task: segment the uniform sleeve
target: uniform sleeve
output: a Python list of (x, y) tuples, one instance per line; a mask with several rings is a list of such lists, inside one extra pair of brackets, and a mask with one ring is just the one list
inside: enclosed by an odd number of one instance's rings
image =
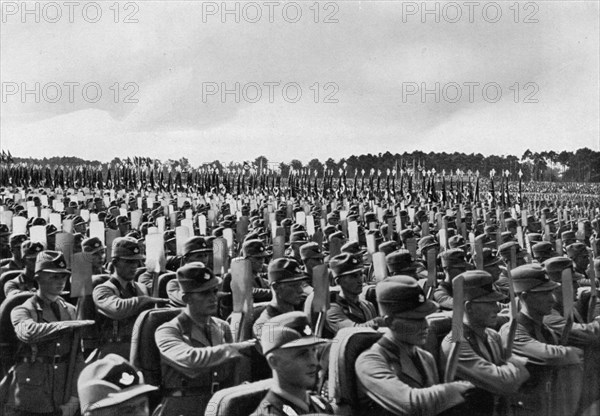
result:
[(336, 303), (332, 303), (327, 311), (326, 317), (329, 328), (336, 334), (341, 328), (352, 327), (373, 327), (377, 326), (373, 319), (369, 320), (364, 323), (357, 323), (348, 318), (348, 316), (344, 313), (343, 309), (340, 305)]
[(4, 292), (6, 297), (15, 295), (21, 293), (34, 293), (28, 290), (23, 290), (19, 288), (19, 283), (15, 280), (9, 280), (4, 286)]
[[(524, 366), (517, 366), (511, 362), (501, 365), (496, 365), (477, 354), (467, 340), (463, 340), (460, 345), (456, 374), (461, 379), (472, 382), (475, 386), (498, 395), (508, 395), (516, 393), (523, 382), (529, 378), (529, 373)], [(450, 336), (446, 336), (443, 341), (441, 347), (443, 355), (443, 361), (447, 362), (451, 347)], [(500, 348), (501, 339), (497, 335), (497, 344)]]
[(399, 379), (393, 371), (390, 365), (381, 354), (369, 350), (360, 355), (355, 365), (359, 388), (363, 389), (369, 398), (391, 413), (401, 415), (432, 416), (457, 405), (465, 401), (455, 383), (439, 384), (424, 388), (415, 388), (411, 387)]
[(436, 288), (438, 289), (435, 289), (433, 295), (433, 299), (439, 304), (441, 309), (449, 310), (453, 310), (453, 298), (444, 290), (440, 288)]
[(11, 319), (17, 338), (21, 341), (28, 344), (41, 342), (51, 340), (59, 336), (59, 332), (69, 329), (68, 321), (44, 323), (39, 323), (34, 320), (29, 309), (23, 306), (16, 306), (11, 312)]
[[(162, 359), (171, 366), (188, 377), (193, 378), (200, 374), (207, 368), (220, 365), (227, 361), (241, 356), (234, 347), (227, 343), (210, 347), (193, 347), (185, 342), (182, 334), (177, 326), (170, 322), (159, 327), (155, 334), (155, 340)], [(230, 330), (224, 333), (224, 338), (226, 341), (232, 338)]]
[(100, 285), (93, 289), (93, 299), (98, 310), (111, 319), (117, 320), (129, 318), (139, 314), (143, 310), (152, 307), (152, 304), (147, 302), (142, 302), (141, 297), (134, 297), (126, 299), (121, 298), (115, 294), (111, 288), (105, 285)]
[[(513, 344), (513, 352), (518, 355), (528, 358), (529, 362), (536, 365), (557, 366), (581, 364), (582, 350), (575, 347), (562, 346), (543, 343), (531, 337), (522, 325), (518, 324), (517, 327)], [(505, 324), (500, 330), (500, 334), (505, 345), (509, 332), (509, 324)]]
[[(589, 346), (600, 347), (600, 324), (597, 320), (588, 324), (573, 323), (568, 339), (568, 344), (574, 346), (582, 348)], [(544, 324), (557, 333), (562, 333), (566, 324), (566, 321), (563, 316), (557, 313), (553, 313), (544, 317)]]

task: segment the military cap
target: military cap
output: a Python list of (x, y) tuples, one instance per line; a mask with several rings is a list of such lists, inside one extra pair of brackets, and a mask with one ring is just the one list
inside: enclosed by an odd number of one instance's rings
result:
[(461, 249), (450, 249), (445, 251), (441, 255), (441, 260), (442, 266), (447, 268), (452, 267), (466, 267), (467, 265), (465, 258), (465, 252)]
[(345, 236), (342, 231), (337, 231), (329, 235), (328, 240), (329, 242), (333, 240), (331, 239), (337, 238), (343, 240), (345, 240)]
[(284, 227), (291, 227), (291, 226), (293, 223), (291, 219), (289, 218), (284, 218), (281, 222), (281, 226)]
[(514, 289), (517, 294), (527, 291), (537, 292), (538, 291), (547, 291), (552, 290), (559, 285), (549, 279), (541, 265), (537, 264), (525, 264), (512, 269), (511, 273), (513, 279)]
[(411, 229), (405, 229), (400, 232), (400, 236), (403, 241), (404, 241), (410, 238), (414, 238), (415, 236), (415, 234), (413, 230)]
[(22, 233), (18, 233), (16, 234), (12, 234), (9, 240), (9, 244), (11, 248), (18, 247), (20, 247), (22, 243), (28, 239), (27, 235)]
[(456, 277), (462, 276), (464, 279), (464, 301), (481, 302), (498, 302), (506, 299), (506, 296), (495, 290), (493, 286), (493, 278), (491, 274), (485, 271), (479, 270), (471, 270), (462, 273)]
[(255, 230), (254, 230), (250, 232), (244, 237), (244, 241), (259, 239), (260, 239), (260, 237), (259, 233)]
[(386, 314), (408, 319), (422, 319), (434, 312), (438, 309), (438, 305), (434, 302), (427, 299), (421, 287), (413, 277), (407, 276), (391, 276), (379, 282), (376, 286), (376, 295), (377, 301), (380, 307), (380, 311)]
[(220, 281), (204, 263), (200, 262), (191, 262), (181, 267), (177, 271), (177, 280), (183, 293), (204, 292), (220, 285)]
[(73, 226), (79, 225), (81, 224), (85, 224), (85, 220), (80, 216), (78, 215), (74, 217), (72, 222)]
[(265, 257), (270, 255), (271, 253), (266, 250), (263, 240), (255, 239), (257, 240), (251, 240), (245, 241), (242, 245), (242, 256), (246, 258), (251, 257)]
[(220, 226), (215, 228), (212, 230), (212, 235), (215, 237), (222, 237), (223, 235), (223, 233), (224, 227)]
[(416, 222), (416, 223), (420, 223), (426, 221), (427, 215), (424, 210), (420, 210), (415, 213), (414, 218)]
[(313, 258), (324, 258), (324, 255), (321, 250), (318, 243), (314, 242), (310, 242), (303, 244), (300, 248), (300, 256), (303, 261)]
[(125, 215), (120, 215), (116, 217), (116, 222), (118, 225), (121, 224), (130, 224), (131, 222), (127, 216)]
[(333, 274), (334, 278), (338, 279), (340, 277), (360, 272), (363, 270), (363, 265), (361, 259), (356, 255), (348, 253), (342, 253), (330, 259), (329, 264), (331, 270)]
[[(327, 343), (326, 339), (319, 338), (313, 333), (306, 315), (302, 312), (288, 312), (272, 318), (265, 323), (262, 330), (261, 343), (262, 351), (265, 356), (271, 352), (278, 349), (282, 349), (306, 347)], [(268, 335), (264, 335), (268, 332)]]
[(505, 221), (505, 226), (508, 228), (513, 228), (517, 227), (517, 220), (513, 218), (506, 218)]
[(494, 253), (495, 252), (491, 249), (486, 247), (487, 248), (483, 248), (482, 252), (483, 262), (483, 267), (489, 267), (502, 262), (502, 259), (498, 258)]
[(573, 231), (570, 230), (562, 232), (561, 237), (562, 240), (565, 241), (573, 240), (574, 242), (576, 239), (576, 233)]
[(388, 241), (381, 243), (378, 248), (378, 251), (382, 252), (386, 255), (387, 255), (395, 251), (400, 249), (400, 248), (399, 244), (395, 241)]
[(290, 227), (290, 231), (291, 233), (298, 232), (304, 232), (306, 231), (305, 227), (301, 224), (295, 223)]
[(383, 241), (383, 237), (380, 231), (378, 230), (368, 230), (367, 233), (367, 235), (374, 235), (375, 237), (376, 242), (380, 242)]
[(112, 251), (111, 258), (130, 260), (144, 260), (145, 256), (141, 252), (140, 248), (136, 239), (129, 237), (118, 237), (113, 241), (112, 246)]
[(0, 224), (0, 235), (9, 235), (11, 233), (8, 226), (5, 224)]
[(77, 383), (78, 393), (81, 410), (81, 414), (85, 414), (86, 412), (113, 406), (147, 393), (158, 390), (155, 386), (144, 384), (143, 378), (127, 360), (117, 354), (109, 354), (102, 358), (89, 364), (82, 370)]
[(31, 226), (44, 226), (46, 225), (46, 221), (44, 218), (38, 217), (36, 217), (31, 219)]
[(204, 252), (212, 252), (213, 250), (211, 246), (210, 247), (205, 238), (200, 236), (190, 237), (185, 243), (183, 248), (182, 253), (185, 256), (195, 253)]
[(372, 222), (377, 222), (377, 218), (375, 213), (373, 212), (368, 212), (364, 214), (365, 222), (367, 224), (371, 223)]
[(304, 231), (299, 231), (295, 232), (292, 232), (290, 236), (290, 244), (294, 244), (299, 245), (307, 243), (309, 240), (308, 234)]
[(37, 255), (45, 249), (44, 243), (39, 242), (33, 242), (30, 240), (25, 240), (21, 245), (21, 252), (22, 258), (31, 257), (37, 257)]
[(501, 233), (501, 239), (500, 237), (501, 244), (513, 241), (516, 241), (515, 237), (513, 235), (510, 231), (505, 231)]
[(451, 237), (448, 239), (448, 244), (450, 248), (462, 248), (466, 247), (466, 242), (464, 238), (460, 235), (456, 235)]
[(219, 223), (219, 226), (223, 228), (231, 228), (235, 226), (235, 222), (228, 220), (224, 220)]
[(124, 237), (131, 238), (138, 240), (142, 239), (142, 234), (137, 230), (130, 230)]
[(532, 251), (533, 255), (535, 258), (546, 257), (551, 257), (556, 255), (556, 253), (553, 246), (550, 242), (545, 241), (534, 244), (532, 247)]
[(354, 213), (350, 213), (352, 214), (347, 215), (346, 220), (349, 222), (353, 222), (351, 221), (358, 222), (359, 218), (358, 214)]
[(35, 271), (36, 277), (38, 273), (43, 272), (62, 274), (70, 274), (70, 272), (67, 268), (63, 253), (58, 251), (45, 250), (38, 253), (36, 258)]
[(324, 237), (328, 238), (329, 236), (337, 231), (336, 227), (332, 225), (327, 225), (323, 230)]
[(587, 247), (582, 243), (578, 242), (572, 244), (567, 247), (567, 255), (571, 258), (584, 254), (587, 255)]
[(335, 211), (332, 212), (327, 214), (327, 217), (326, 215), (327, 220), (331, 219), (335, 219), (339, 220), (340, 217), (339, 212)]
[(498, 226), (494, 224), (492, 224), (484, 227), (484, 231), (486, 234), (491, 233), (489, 234), (496, 233), (498, 230)]
[(174, 242), (176, 239), (176, 232), (173, 230), (168, 230), (163, 233), (163, 238), (165, 243)]
[(51, 236), (57, 234), (58, 232), (58, 230), (56, 226), (52, 224), (46, 224), (46, 234), (47, 236)]
[(407, 250), (403, 249), (399, 249), (390, 253), (386, 257), (386, 263), (390, 272), (393, 274), (398, 274), (414, 272), (418, 269), (418, 263), (414, 262), (411, 253)]
[(528, 233), (527, 236), (528, 240), (530, 243), (541, 242), (543, 238), (541, 233)]
[(417, 245), (417, 254), (419, 255), (423, 255), (425, 251), (431, 248), (439, 248), (439, 244), (435, 239), (433, 236), (429, 235), (430, 236), (425, 236), (419, 239)]
[(362, 255), (362, 254), (366, 253), (366, 249), (361, 249), (359, 242), (355, 241), (349, 241), (344, 244), (341, 248), (341, 253), (346, 253), (358, 255)]
[(104, 250), (106, 248), (98, 237), (92, 237), (85, 239), (82, 243), (82, 251), (85, 253), (93, 253)]
[(512, 241), (501, 244), (498, 248), (498, 253), (503, 256), (505, 257), (509, 257), (512, 247), (515, 247), (515, 253), (517, 253), (521, 250), (519, 244), (516, 242)]
[[(562, 277), (562, 271), (568, 268), (572, 267), (573, 263), (570, 259), (562, 256), (559, 256), (548, 259), (542, 263), (542, 265), (548, 276), (551, 280), (556, 282), (561, 283)], [(573, 279), (576, 280), (575, 274), (573, 274)]]
[(301, 281), (309, 279), (308, 275), (300, 268), (300, 264), (295, 259), (286, 257), (282, 257), (272, 261), (268, 267), (268, 281), (270, 286), (276, 283)]

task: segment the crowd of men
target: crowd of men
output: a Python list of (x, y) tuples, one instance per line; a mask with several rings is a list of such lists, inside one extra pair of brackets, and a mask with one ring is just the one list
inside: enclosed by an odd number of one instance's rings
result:
[[(437, 202), (313, 197), (290, 198), (271, 194), (180, 194), (126, 191), (2, 188), (0, 211), (1, 290), (0, 323), (0, 413), (8, 416), (41, 415), (261, 415), (340, 414), (367, 415), (600, 415), (600, 305), (596, 295), (600, 270), (600, 200), (591, 198), (583, 206), (563, 198), (501, 206), (494, 201)], [(242, 398), (237, 407), (219, 414), (220, 403), (236, 393)], [(156, 350), (161, 363), (139, 361), (140, 353)], [(148, 332), (145, 326), (168, 314)], [(337, 367), (339, 361), (351, 370), (344, 372)], [(354, 362), (344, 362), (354, 353)]]

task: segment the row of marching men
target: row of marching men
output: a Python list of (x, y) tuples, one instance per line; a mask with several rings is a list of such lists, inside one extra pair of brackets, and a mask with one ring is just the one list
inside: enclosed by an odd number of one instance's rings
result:
[[(243, 272), (232, 271), (219, 278), (212, 273), (210, 238), (194, 237), (186, 242), (181, 267), (168, 279), (144, 278), (137, 271), (144, 256), (138, 240), (120, 237), (111, 245), (111, 274), (102, 273), (105, 246), (95, 238), (84, 240), (81, 251), (88, 254), (94, 267), (93, 316), (98, 328), (97, 347), (89, 360), (117, 355), (129, 359), (136, 318), (144, 311), (166, 303), (183, 308), (177, 316), (157, 329), (154, 341), (160, 353), (162, 376), (158, 414), (197, 414), (208, 408), (213, 393), (240, 382), (245, 373), (236, 369), (241, 361), (259, 362), (248, 374), (250, 379), (258, 379), (271, 369), (274, 383), (257, 411), (272, 415), (278, 405), (283, 414), (332, 411), (328, 398), (307, 395), (306, 391), (329, 384), (325, 396), (335, 397), (330, 358), (340, 343), (328, 344), (321, 337), (373, 335), (381, 337), (355, 361), (356, 391), (349, 394), (358, 397), (353, 413), (384, 411), (394, 414), (436, 414), (468, 410), (480, 415), (507, 412), (538, 414), (578, 414), (598, 408), (598, 315), (592, 302), (595, 298), (594, 270), (585, 244), (575, 242), (565, 247), (569, 257), (550, 252), (550, 257), (528, 265), (517, 242), (507, 241), (495, 250), (485, 247), (478, 252), (483, 270), (470, 270), (464, 240), (437, 256), (438, 243), (430, 237), (421, 237), (416, 244), (422, 263), (407, 250), (394, 248), (385, 258), (387, 276), (374, 285), (369, 280), (373, 267), (365, 267), (365, 248), (355, 243), (342, 244), (343, 253), (326, 258), (319, 245), (302, 240), (297, 253), (265, 263), (271, 254), (262, 240), (251, 238), (242, 243)], [(21, 290), (35, 294), (10, 313), (18, 344), (15, 363), (1, 384), (6, 387), (7, 411), (16, 414), (63, 414), (77, 407), (75, 384), (82, 362), (73, 334), (87, 332), (92, 320), (75, 320), (74, 308), (60, 297), (70, 275), (61, 254), (27, 241), (21, 243), (23, 258), (32, 265), (33, 284)], [(420, 348), (427, 342), (427, 317), (441, 309), (449, 310), (460, 322), (442, 343), (439, 358)], [(249, 315), (247, 294), (264, 309), (252, 319), (254, 338), (241, 341), (249, 316), (236, 321), (237, 314)], [(514, 291), (520, 303), (513, 302), (510, 322), (499, 328), (499, 308)], [(443, 274), (434, 269), (435, 280), (419, 278), (440, 258)], [(149, 296), (153, 285), (166, 282), (167, 297)], [(80, 402), (83, 410), (93, 412), (96, 407)], [(310, 364), (298, 368), (303, 353)], [(571, 289), (566, 288), (564, 275), (570, 275)], [(231, 325), (222, 320), (233, 310)], [(338, 411), (348, 410), (334, 401)], [(328, 268), (320, 266), (326, 259)]]

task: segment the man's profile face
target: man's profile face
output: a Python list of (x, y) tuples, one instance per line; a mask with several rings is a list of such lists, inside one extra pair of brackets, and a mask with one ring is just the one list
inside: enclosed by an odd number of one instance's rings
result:
[(114, 264), (117, 275), (121, 278), (125, 280), (130, 281), (134, 279), (136, 271), (139, 265), (139, 260), (136, 260), (119, 258), (114, 260)]
[(496, 302), (470, 302), (468, 312), (470, 322), (480, 327), (492, 327), (492, 328), (496, 326), (499, 308)]
[(271, 366), (277, 373), (280, 380), (285, 380), (285, 383), (302, 389), (310, 390), (314, 388), (317, 380), (318, 372), (320, 368), (317, 356), (317, 350), (315, 346), (281, 349), (274, 351), (272, 356), (269, 360)]
[(66, 284), (67, 279), (70, 275), (67, 273), (39, 272), (36, 278), (40, 292), (43, 294), (53, 296), (60, 296), (64, 289)]
[(397, 316), (392, 316), (392, 321), (390, 325), (390, 329), (398, 340), (407, 344), (421, 346), (425, 344), (427, 340), (429, 326), (425, 318), (415, 319), (409, 319)]

